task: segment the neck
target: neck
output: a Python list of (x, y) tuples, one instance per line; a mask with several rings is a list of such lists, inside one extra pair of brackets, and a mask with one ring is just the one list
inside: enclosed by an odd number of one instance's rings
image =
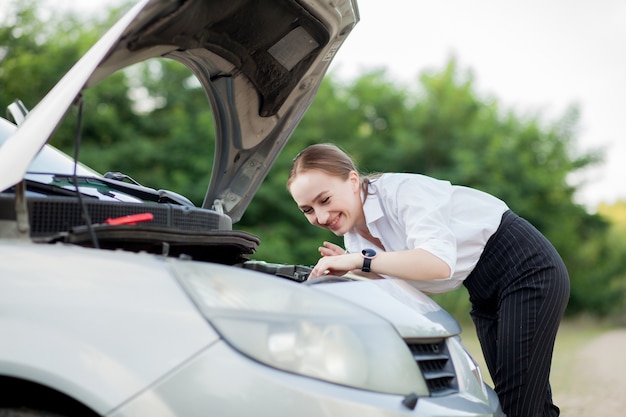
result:
[(358, 234), (368, 241), (368, 242), (372, 243), (382, 249), (384, 249), (384, 247), (381, 241), (377, 238), (372, 235), (366, 227), (362, 228), (358, 227), (359, 228), (355, 228)]

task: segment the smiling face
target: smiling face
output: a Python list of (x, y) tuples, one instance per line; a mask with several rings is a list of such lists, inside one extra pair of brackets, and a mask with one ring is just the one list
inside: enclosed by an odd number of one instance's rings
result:
[(290, 182), (289, 190), (294, 200), (311, 224), (328, 229), (338, 236), (342, 236), (355, 226), (362, 222), (363, 214), (360, 192), (359, 175), (354, 171), (350, 172), (348, 179), (344, 179), (319, 170), (306, 170), (298, 173)]

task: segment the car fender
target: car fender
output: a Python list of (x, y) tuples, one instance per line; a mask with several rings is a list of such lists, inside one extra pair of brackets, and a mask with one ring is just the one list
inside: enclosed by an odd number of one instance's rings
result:
[(3, 264), (0, 280), (3, 290), (0, 296), (0, 375), (24, 379), (57, 389), (87, 405), (99, 413), (104, 414), (147, 387), (219, 339), (216, 333), (201, 315), (170, 273), (167, 264), (155, 256), (117, 251), (104, 251), (64, 245), (41, 245), (0, 240), (0, 252)]
[(347, 300), (379, 315), (388, 320), (404, 339), (415, 337), (423, 338), (436, 337), (447, 337), (460, 334), (461, 328), (458, 322), (446, 311), (429, 297), (403, 280), (397, 279), (381, 279), (371, 280), (367, 279), (354, 282), (340, 282), (317, 285), (313, 287)]

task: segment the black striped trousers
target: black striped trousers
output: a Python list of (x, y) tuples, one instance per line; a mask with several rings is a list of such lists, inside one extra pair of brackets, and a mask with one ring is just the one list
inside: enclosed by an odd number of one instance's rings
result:
[(560, 256), (548, 240), (528, 222), (510, 211), (503, 215), (501, 224), (496, 232), (488, 241), (477, 265), (464, 283), (469, 293), (472, 306), (471, 314), (488, 368), (504, 412), (510, 417), (559, 416), (559, 408), (553, 405), (549, 377), (556, 334), (569, 297), (569, 278), (567, 270)]

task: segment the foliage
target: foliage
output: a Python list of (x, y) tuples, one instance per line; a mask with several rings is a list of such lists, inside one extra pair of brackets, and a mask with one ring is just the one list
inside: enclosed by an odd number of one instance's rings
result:
[[(586, 311), (607, 315), (624, 303), (625, 239), (608, 222), (605, 213), (591, 214), (573, 200), (577, 186), (568, 181), (572, 174), (599, 161), (599, 153), (576, 153), (578, 110), (573, 107), (556, 120), (546, 121), (539, 115), (518, 114), (502, 107), (496, 98), (479, 96), (471, 73), (461, 71), (453, 59), (440, 71), (423, 72), (408, 86), (390, 80), (383, 69), (363, 74), (352, 80), (340, 80), (329, 74), (319, 89), (316, 98), (237, 227), (260, 236), (263, 242), (255, 258), (274, 262), (314, 264), (318, 257), (317, 247), (326, 239), (340, 244), (342, 240), (324, 230), (311, 227), (289, 196), (284, 185), (291, 160), (301, 149), (312, 143), (335, 142), (351, 154), (363, 172), (418, 172), (487, 191), (505, 200), (514, 211), (528, 219), (554, 243), (570, 269), (572, 292), (568, 313)], [(100, 171), (122, 171), (148, 186), (174, 190), (201, 204), (211, 170), (214, 127), (205, 95), (190, 77), (192, 73), (174, 61), (152, 61), (115, 75), (89, 90), (83, 98), (84, 114), (82, 134), (81, 160)], [(44, 16), (35, 9), (36, 1), (10, 1), (9, 14), (0, 23), (0, 101), (6, 105), (18, 97), (31, 108), (104, 31), (123, 8), (113, 10), (101, 20), (86, 20), (70, 14)], [(53, 144), (72, 154), (78, 112), (74, 108), (53, 137)], [(467, 298), (462, 290), (435, 298), (453, 313), (467, 314)]]
[[(618, 201), (610, 205), (608, 204), (601, 204), (598, 208), (598, 212), (610, 221), (610, 228), (602, 251), (596, 250), (596, 258), (598, 265), (601, 265), (606, 270), (604, 274), (613, 277), (613, 279), (603, 282), (590, 281), (586, 288), (576, 288), (582, 292), (586, 291), (591, 294), (595, 294), (599, 291), (592, 286), (600, 284), (606, 284), (605, 290), (613, 295), (606, 305), (602, 306), (602, 310), (607, 313), (610, 312), (619, 313), (622, 317), (626, 317), (626, 271), (623, 267), (623, 260), (626, 259), (626, 252), (624, 244), (626, 241), (626, 201)], [(607, 299), (601, 299), (599, 296), (595, 303), (607, 302)]]

